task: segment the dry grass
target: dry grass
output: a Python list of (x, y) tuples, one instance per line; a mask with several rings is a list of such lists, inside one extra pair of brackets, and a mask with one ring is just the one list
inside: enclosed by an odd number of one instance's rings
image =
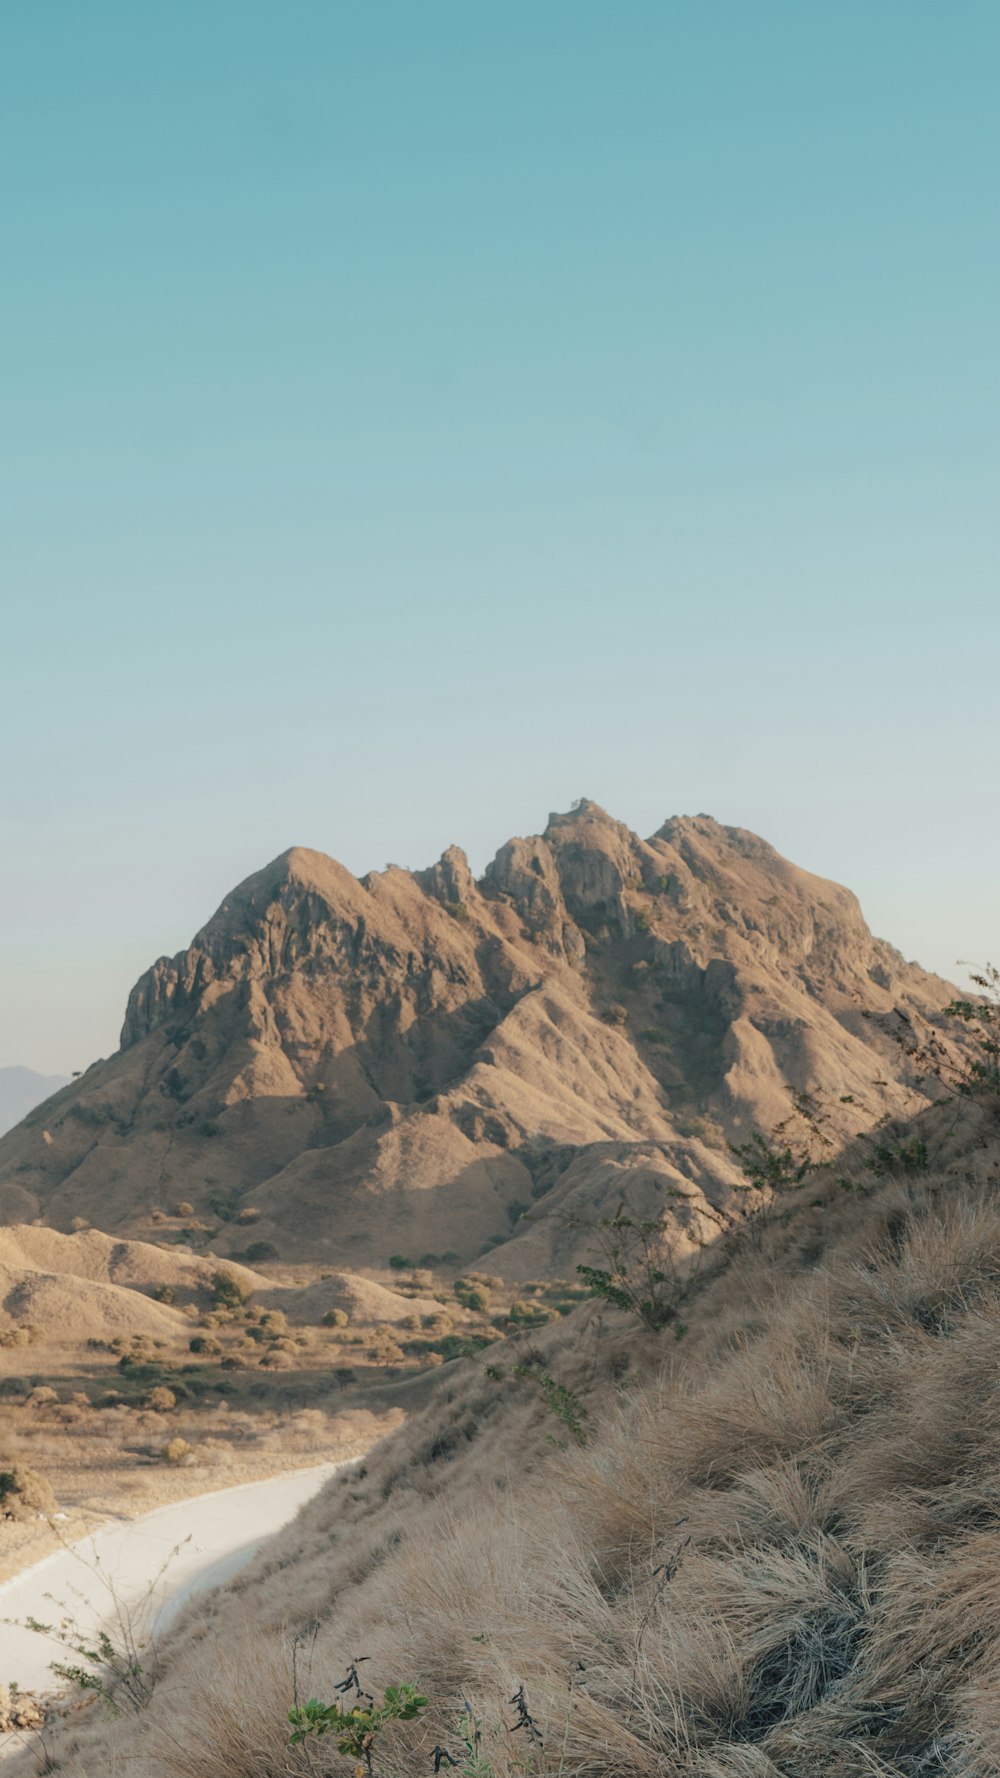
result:
[[(285, 1743), (296, 1645), (299, 1693), (328, 1697), (350, 1656), (366, 1654), (371, 1685), (413, 1681), (434, 1700), (426, 1721), (398, 1729), (383, 1770), (397, 1778), (428, 1774), (433, 1744), (455, 1745), (455, 1711), (467, 1697), (486, 1725), (484, 1752), (498, 1778), (528, 1769), (589, 1778), (996, 1778), (1000, 1743), (1000, 1392), (1000, 1195), (993, 1148), (982, 1147), (930, 1178), (885, 1186), (863, 1202), (825, 1191), (710, 1279), (692, 1309), (687, 1340), (645, 1334), (591, 1307), (530, 1338), (554, 1376), (587, 1398), (590, 1439), (581, 1450), (527, 1386), (489, 1380), (476, 1362), (445, 1372), (431, 1405), (327, 1491), (229, 1591), (193, 1606), (163, 1650), (165, 1678), (144, 1715), (115, 1725), (87, 1716), (58, 1732), (57, 1769), (68, 1778), (129, 1772), (130, 1778), (280, 1778), (350, 1769), (328, 1745), (294, 1750)], [(511, 1733), (510, 1698), (521, 1683), (546, 1739), (540, 1753)]]

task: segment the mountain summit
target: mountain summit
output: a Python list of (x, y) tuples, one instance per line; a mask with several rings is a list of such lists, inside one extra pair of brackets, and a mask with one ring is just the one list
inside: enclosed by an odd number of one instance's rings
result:
[(738, 1178), (727, 1144), (755, 1128), (774, 1129), (807, 1093), (834, 1138), (923, 1103), (901, 1053), (872, 1014), (933, 1024), (955, 991), (871, 934), (850, 891), (795, 868), (759, 837), (704, 816), (672, 818), (645, 841), (586, 798), (535, 836), (507, 841), (478, 881), (455, 846), (425, 871), (390, 868), (358, 879), (326, 855), (294, 847), (236, 888), (184, 953), (157, 961), (130, 994), (119, 1053), (89, 1070), (0, 1141), (0, 1218), (66, 1227), (77, 1217), (125, 1234), (147, 1232), (153, 1212), (182, 1199), (212, 1226), (216, 1250), (239, 1253), (247, 1220), (284, 1259), (328, 1257), (348, 1266), (384, 1264), (390, 1254), (448, 1253), (464, 1264), (490, 1250), (490, 1265), (512, 1277), (530, 1277), (572, 1258), (574, 1224), (622, 1200), (673, 1215), (698, 1238)]

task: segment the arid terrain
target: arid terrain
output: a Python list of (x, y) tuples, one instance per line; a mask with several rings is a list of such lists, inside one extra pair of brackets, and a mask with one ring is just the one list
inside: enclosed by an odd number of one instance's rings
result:
[[(119, 1054), (92, 1067), (0, 1141), (0, 1214), (6, 1222), (95, 1227), (147, 1241), (169, 1238), (252, 1265), (271, 1260), (319, 1262), (351, 1272), (384, 1268), (393, 1256), (466, 1267), (480, 1263), (512, 1281), (572, 1274), (584, 1243), (578, 1229), (627, 1196), (643, 1214), (668, 1214), (689, 1247), (713, 1236), (739, 1173), (727, 1145), (755, 1128), (773, 1129), (806, 1110), (833, 1143), (889, 1115), (912, 1115), (924, 1101), (918, 1076), (894, 1038), (903, 1023), (926, 1035), (955, 991), (871, 935), (850, 892), (796, 869), (755, 836), (704, 817), (671, 819), (647, 842), (586, 800), (534, 838), (509, 840), (477, 883), (456, 847), (425, 872), (391, 868), (359, 880), (324, 855), (295, 848), (238, 887), (180, 957), (158, 961), (131, 993)], [(187, 1203), (181, 1227), (165, 1220)]]
[(442, 1273), (408, 1265), (377, 1276), (335, 1273), (321, 1267), (272, 1265), (267, 1275), (177, 1246), (117, 1240), (92, 1229), (68, 1235), (34, 1225), (0, 1229), (0, 1467), (24, 1466), (47, 1479), (59, 1518), (32, 1510), (0, 1524), (0, 1579), (110, 1514), (142, 1512), (173, 1499), (364, 1451), (424, 1398), (426, 1377), (447, 1360), (501, 1340), (512, 1326), (542, 1326), (566, 1313), (587, 1294), (578, 1281), (531, 1281), (520, 1299), (493, 1273)]
[(997, 1432), (993, 1402), (1000, 1300), (1000, 1175), (993, 1003), (954, 1013), (954, 990), (871, 936), (850, 893), (798, 871), (755, 837), (700, 817), (670, 822), (647, 843), (586, 802), (535, 839), (510, 841), (477, 884), (454, 850), (430, 871), (355, 879), (321, 855), (293, 851), (239, 888), (181, 957), (155, 965), (132, 992), (120, 1052), (56, 1095), (0, 1142), (0, 1469), (25, 1481), (0, 1529), (0, 1577), (109, 1516), (331, 1459), (358, 1457), (234, 1582), (188, 1605), (126, 1694), (50, 1703), (42, 1736), (15, 1757), (11, 1772), (127, 1770), (138, 1778), (294, 1778), (342, 1769), (325, 1741), (289, 1740), (289, 1711), (309, 1695), (330, 1702), (360, 1652), (365, 1689), (412, 1684), (429, 1702), (385, 1731), (372, 1771), (409, 1778), (452, 1759), (476, 1778), (552, 1773), (565, 1778), (996, 1778), (998, 1644), (994, 1605)]

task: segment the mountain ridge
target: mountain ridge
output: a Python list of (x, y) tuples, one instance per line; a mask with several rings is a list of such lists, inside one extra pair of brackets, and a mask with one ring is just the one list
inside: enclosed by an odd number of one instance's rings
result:
[(212, 1220), (215, 1246), (237, 1254), (240, 1236), (226, 1210), (247, 1209), (284, 1258), (347, 1249), (349, 1264), (384, 1263), (387, 1252), (453, 1251), (464, 1264), (488, 1251), (498, 1270), (524, 1277), (574, 1262), (573, 1218), (593, 1221), (625, 1192), (643, 1213), (671, 1215), (682, 1240), (706, 1239), (739, 1176), (728, 1144), (754, 1127), (775, 1128), (804, 1094), (821, 1107), (831, 1141), (925, 1103), (908, 1061), (882, 1028), (900, 1013), (929, 1028), (955, 992), (870, 933), (852, 892), (797, 868), (756, 835), (703, 816), (670, 818), (646, 841), (586, 798), (569, 812), (552, 814), (542, 834), (508, 840), (477, 880), (458, 846), (419, 872), (393, 867), (358, 878), (324, 854), (293, 846), (235, 887), (183, 952), (156, 960), (130, 993), (119, 1052), (61, 1095), (45, 1128), (35, 1114), (0, 1144), (0, 1218), (68, 1226), (75, 1215), (129, 1234), (142, 1233), (167, 1196), (185, 1197)]

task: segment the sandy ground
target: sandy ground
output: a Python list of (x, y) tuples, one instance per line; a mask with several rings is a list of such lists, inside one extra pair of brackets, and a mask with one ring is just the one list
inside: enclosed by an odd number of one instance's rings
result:
[(229, 1577), (323, 1485), (339, 1466), (328, 1463), (184, 1500), (125, 1523), (107, 1526), (40, 1561), (0, 1587), (0, 1680), (34, 1693), (52, 1689), (51, 1661), (71, 1659), (62, 1643), (22, 1626), (29, 1616), (52, 1626), (69, 1620), (87, 1636), (102, 1624), (112, 1623), (119, 1611), (127, 1611), (140, 1638), (168, 1625), (189, 1596)]

